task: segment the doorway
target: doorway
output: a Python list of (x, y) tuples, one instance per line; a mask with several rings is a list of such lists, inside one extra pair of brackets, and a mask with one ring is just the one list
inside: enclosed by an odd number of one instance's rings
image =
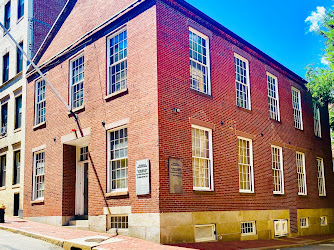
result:
[(19, 193), (15, 193), (17, 194), (14, 194), (14, 203), (13, 216), (18, 216), (19, 210)]
[(76, 183), (75, 214), (77, 216), (84, 216), (88, 215), (88, 168), (89, 164), (88, 159), (89, 159), (88, 154), (88, 146), (84, 146), (86, 147), (77, 147), (77, 153), (76, 174)]

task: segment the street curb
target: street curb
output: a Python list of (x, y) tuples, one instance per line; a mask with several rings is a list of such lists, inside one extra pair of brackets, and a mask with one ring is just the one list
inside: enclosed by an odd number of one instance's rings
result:
[(334, 241), (334, 238), (330, 239), (323, 240), (315, 241), (314, 241), (306, 243), (290, 244), (277, 246), (263, 247), (251, 248), (247, 250), (260, 250), (275, 249), (290, 248), (301, 247), (305, 246), (321, 244), (325, 243), (332, 242)]
[(53, 237), (49, 236), (45, 236), (37, 233), (33, 233), (19, 229), (14, 229), (9, 227), (3, 226), (0, 225), (0, 229), (8, 231), (14, 233), (19, 234), (44, 241), (58, 246), (63, 247), (64, 245), (65, 240), (63, 239)]

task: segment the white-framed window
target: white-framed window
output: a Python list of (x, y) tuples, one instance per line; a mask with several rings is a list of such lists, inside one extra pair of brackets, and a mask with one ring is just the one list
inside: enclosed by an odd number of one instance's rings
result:
[(322, 158), (318, 158), (316, 159), (317, 163), (317, 167), (318, 179), (318, 184), (319, 196), (326, 196), (325, 180), (324, 167), (323, 159)]
[(276, 194), (284, 194), (284, 183), (283, 164), (283, 158), (282, 149), (281, 147), (273, 146), (271, 147), (272, 157), (272, 164), (273, 184), (273, 193)]
[(239, 178), (239, 192), (253, 193), (254, 191), (254, 185), (253, 164), (253, 157), (252, 140), (246, 138), (240, 137), (238, 137), (238, 156)]
[(317, 137), (321, 138), (322, 134), (321, 136), (321, 128), (320, 115), (320, 111), (319, 106), (318, 104), (314, 102), (313, 105), (314, 128), (314, 132)]
[(6, 185), (6, 164), (7, 166), (6, 154), (4, 154), (0, 156), (0, 187), (5, 187)]
[(204, 190), (208, 191), (213, 190), (213, 164), (212, 141), (212, 130), (210, 129), (194, 125), (192, 125), (192, 156), (193, 178), (193, 190)]
[(328, 220), (327, 216), (321, 216), (320, 219), (320, 225), (323, 226), (327, 226), (328, 224)]
[(72, 109), (78, 108), (84, 105), (84, 55), (82, 54), (75, 58), (70, 61), (70, 104)]
[(115, 216), (113, 214), (110, 218), (111, 221), (110, 222), (111, 229), (128, 229), (128, 215), (119, 215)]
[(191, 89), (210, 95), (211, 95), (210, 76), (210, 58), (209, 39), (208, 37), (194, 29), (190, 27), (189, 30), (189, 35), (190, 57), (190, 69)]
[(275, 236), (276, 237), (280, 237), (287, 236), (288, 234), (288, 219), (281, 219), (277, 220), (274, 220)]
[(80, 150), (80, 162), (85, 161), (87, 161), (89, 156), (88, 146), (84, 146), (86, 147), (81, 147)]
[(292, 88), (292, 101), (294, 116), (294, 124), (295, 128), (302, 130), (303, 130), (302, 112), (301, 101), (301, 94), (299, 90), (293, 87)]
[(46, 100), (46, 85), (44, 80), (40, 80), (35, 83), (35, 125), (45, 122), (45, 118)]
[(107, 39), (108, 49), (107, 47), (108, 73), (107, 94), (109, 95), (127, 89), (127, 29), (123, 29), (113, 34)]
[(297, 169), (298, 187), (298, 195), (307, 195), (306, 177), (305, 164), (305, 157), (304, 153), (298, 152), (296, 152), (296, 161)]
[(200, 225), (195, 225), (194, 229), (195, 237), (195, 242), (202, 242), (215, 241), (216, 239), (216, 225), (214, 224), (204, 224)]
[(241, 235), (244, 236), (251, 235), (255, 235), (256, 233), (256, 222), (254, 221), (249, 221), (247, 222), (241, 222)]
[(267, 72), (267, 79), (268, 97), (268, 101), (270, 118), (275, 120), (280, 121), (279, 101), (278, 86), (278, 82), (277, 77)]
[(108, 192), (119, 191), (128, 191), (128, 136), (127, 127), (121, 127), (116, 129), (108, 131)]
[(309, 226), (309, 218), (307, 217), (304, 217), (300, 218), (300, 227), (303, 228), (308, 228)]
[(248, 60), (237, 54), (234, 54), (235, 67), (236, 87), (236, 105), (239, 107), (251, 110), (250, 89), (249, 67), (249, 63)]
[(34, 152), (34, 157), (33, 176), (33, 200), (43, 200), (44, 198), (44, 182), (45, 176), (44, 178), (45, 168), (45, 153), (44, 151)]

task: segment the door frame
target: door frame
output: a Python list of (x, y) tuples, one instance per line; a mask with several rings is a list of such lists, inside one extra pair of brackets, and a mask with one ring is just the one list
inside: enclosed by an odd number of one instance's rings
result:
[[(87, 154), (87, 159), (80, 161), (81, 149), (82, 148), (89, 147), (87, 146), (76, 146), (76, 162), (75, 193), (75, 215), (86, 215), (85, 212), (85, 163), (88, 163), (88, 167), (89, 165), (88, 156)], [(86, 194), (87, 196), (88, 198), (88, 194)]]

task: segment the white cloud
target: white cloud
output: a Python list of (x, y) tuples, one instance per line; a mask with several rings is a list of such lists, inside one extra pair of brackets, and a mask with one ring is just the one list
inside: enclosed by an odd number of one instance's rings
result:
[(327, 66), (330, 64), (330, 63), (324, 55), (321, 59), (321, 63)]
[(316, 11), (312, 11), (310, 16), (308, 16), (305, 20), (306, 23), (310, 23), (309, 31), (312, 32), (318, 31), (319, 29), (319, 27), (322, 23), (325, 16), (326, 9), (322, 6), (318, 6), (317, 8), (316, 6)]

